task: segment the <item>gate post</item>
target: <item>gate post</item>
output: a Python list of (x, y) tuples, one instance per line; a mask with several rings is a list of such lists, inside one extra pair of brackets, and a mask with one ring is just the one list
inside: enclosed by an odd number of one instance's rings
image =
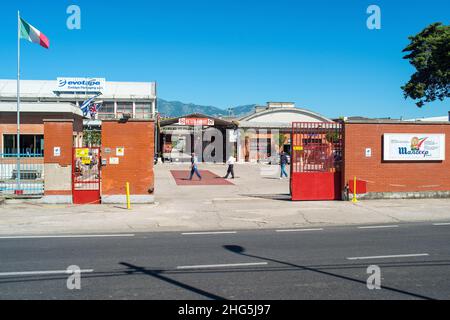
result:
[(71, 181), (72, 169), (72, 149), (73, 143), (74, 119), (44, 119), (44, 142), (45, 146), (44, 155), (44, 193), (43, 202), (51, 204), (72, 204), (72, 185)]
[(128, 120), (104, 120), (102, 123), (102, 158), (103, 162), (102, 173), (102, 203), (127, 204), (126, 183), (130, 183), (130, 197), (131, 203), (154, 203), (154, 122), (153, 120), (144, 120), (130, 119)]

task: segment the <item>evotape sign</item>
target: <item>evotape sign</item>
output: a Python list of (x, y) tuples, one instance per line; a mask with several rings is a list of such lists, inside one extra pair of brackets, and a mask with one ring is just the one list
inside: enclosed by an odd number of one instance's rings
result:
[(61, 92), (95, 92), (95, 93), (104, 91), (106, 86), (106, 79), (102, 78), (66, 78), (58, 77), (57, 80), (57, 87), (54, 91)]
[(441, 161), (445, 160), (445, 134), (436, 134), (413, 133), (409, 134), (384, 134), (384, 161)]

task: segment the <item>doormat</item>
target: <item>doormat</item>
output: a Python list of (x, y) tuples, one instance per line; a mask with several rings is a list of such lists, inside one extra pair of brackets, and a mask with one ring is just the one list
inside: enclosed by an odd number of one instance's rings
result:
[(228, 180), (226, 180), (219, 176), (208, 170), (199, 170), (202, 177), (202, 181), (194, 174), (192, 180), (189, 180), (190, 170), (171, 170), (171, 173), (174, 178), (177, 185), (182, 186), (191, 186), (214, 185), (235, 185)]

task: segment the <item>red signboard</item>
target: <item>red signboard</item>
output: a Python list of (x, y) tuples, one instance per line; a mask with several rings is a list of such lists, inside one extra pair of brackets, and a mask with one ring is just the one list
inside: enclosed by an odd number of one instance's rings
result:
[(178, 123), (179, 125), (194, 126), (214, 126), (214, 120), (206, 118), (180, 118)]

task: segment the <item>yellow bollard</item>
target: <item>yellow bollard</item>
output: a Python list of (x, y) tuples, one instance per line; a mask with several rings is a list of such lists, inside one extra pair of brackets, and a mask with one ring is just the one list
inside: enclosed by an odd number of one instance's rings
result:
[(130, 185), (127, 181), (126, 186), (126, 193), (127, 205), (127, 209), (130, 210), (131, 208), (130, 193)]
[(358, 202), (357, 197), (357, 189), (356, 191), (357, 185), (357, 179), (355, 175), (354, 180), (353, 197), (352, 201), (353, 203), (357, 203)]

